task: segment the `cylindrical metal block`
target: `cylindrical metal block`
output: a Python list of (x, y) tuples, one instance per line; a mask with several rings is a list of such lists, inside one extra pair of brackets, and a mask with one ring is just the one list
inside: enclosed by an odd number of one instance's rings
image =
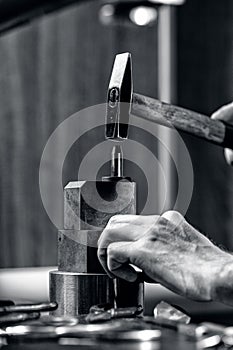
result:
[(50, 300), (58, 302), (58, 309), (51, 313), (56, 316), (67, 315), (77, 316), (88, 313), (91, 306), (96, 304), (109, 303), (114, 303), (114, 290), (113, 281), (105, 274), (76, 273), (60, 271), (56, 270), (50, 272)]

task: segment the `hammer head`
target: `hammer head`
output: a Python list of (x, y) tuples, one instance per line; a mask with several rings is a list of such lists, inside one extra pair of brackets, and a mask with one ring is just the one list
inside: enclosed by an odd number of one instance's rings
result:
[(132, 68), (131, 53), (123, 53), (116, 56), (112, 71), (108, 90), (107, 101), (106, 124), (106, 129), (105, 134), (106, 138), (116, 141), (122, 141), (128, 137), (129, 116), (130, 114), (133, 88), (132, 79)]

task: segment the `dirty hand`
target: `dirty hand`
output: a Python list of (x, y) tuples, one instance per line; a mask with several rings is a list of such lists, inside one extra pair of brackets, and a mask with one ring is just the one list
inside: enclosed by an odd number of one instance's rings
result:
[[(100, 238), (98, 244), (98, 256), (102, 265), (110, 277), (119, 277), (129, 281), (134, 281), (137, 277), (137, 273), (132, 266), (133, 265), (139, 268), (151, 279), (180, 294), (196, 300), (220, 300), (227, 303), (231, 302), (225, 296), (228, 287), (233, 289), (233, 287), (224, 285), (221, 281), (229, 280), (226, 275), (229, 267), (231, 263), (233, 273), (233, 257), (229, 254), (221, 250), (203, 235), (196, 230), (184, 219), (182, 215), (174, 211), (170, 211), (160, 216), (155, 215), (149, 216), (125, 215), (118, 215), (111, 218)], [(233, 299), (231, 289), (230, 298)]]
[[(232, 124), (233, 126), (233, 102), (231, 103), (226, 105), (222, 107), (212, 114), (211, 118), (223, 121), (229, 124)], [(233, 165), (233, 150), (229, 149), (225, 149), (224, 151), (226, 160), (229, 165)]]

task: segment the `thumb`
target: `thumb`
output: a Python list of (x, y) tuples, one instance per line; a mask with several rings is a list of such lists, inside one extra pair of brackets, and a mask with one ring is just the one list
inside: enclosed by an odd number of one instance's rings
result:
[(211, 117), (213, 119), (221, 120), (226, 122), (230, 124), (233, 124), (233, 102), (232, 102), (228, 104), (223, 106), (213, 113)]
[(107, 251), (107, 264), (109, 271), (117, 277), (124, 279), (130, 282), (133, 282), (137, 280), (138, 274), (134, 268), (130, 265), (132, 263), (133, 243), (131, 242), (114, 242), (109, 245)]
[[(219, 109), (214, 113), (212, 114), (211, 118), (214, 119), (221, 120), (233, 125), (233, 102), (226, 105), (224, 106)], [(224, 152), (225, 158), (227, 162), (229, 165), (233, 165), (233, 150), (229, 149), (225, 149)]]
[(229, 165), (233, 165), (233, 150), (227, 148), (223, 150), (225, 151), (224, 152), (226, 160)]

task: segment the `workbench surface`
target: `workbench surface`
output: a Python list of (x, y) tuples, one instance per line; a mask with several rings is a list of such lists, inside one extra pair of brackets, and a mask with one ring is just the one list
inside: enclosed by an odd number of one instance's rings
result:
[(96, 350), (100, 349), (107, 350), (109, 349), (114, 350), (194, 350), (198, 349), (198, 345), (194, 342), (186, 339), (183, 335), (177, 333), (176, 331), (166, 329), (162, 331), (162, 336), (161, 340), (152, 342), (115, 342), (117, 341), (98, 342), (86, 340), (81, 341), (77, 339), (70, 339), (73, 343), (69, 345), (60, 345), (54, 342), (36, 342), (32, 344), (11, 344), (2, 348), (5, 350), (66, 350), (70, 349), (91, 350)]

